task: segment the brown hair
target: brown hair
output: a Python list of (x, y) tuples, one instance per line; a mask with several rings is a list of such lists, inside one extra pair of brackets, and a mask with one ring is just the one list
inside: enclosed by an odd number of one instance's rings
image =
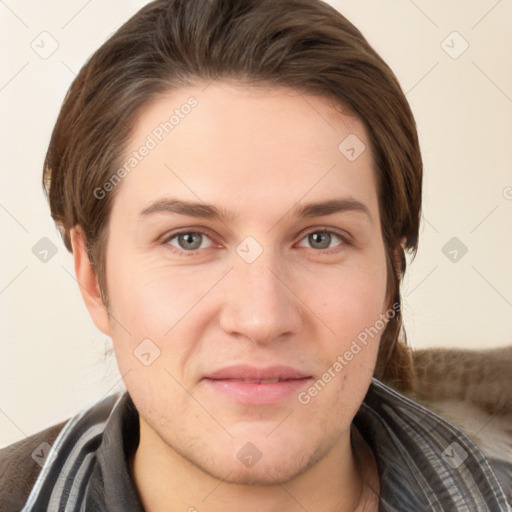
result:
[(400, 308), (400, 284), (406, 265), (404, 249), (414, 254), (417, 248), (422, 188), (422, 163), (415, 122), (407, 101), (394, 74), (357, 29), (335, 9), (320, 0), (156, 0), (143, 7), (99, 48), (81, 70), (68, 91), (54, 129), (45, 161), (43, 179), (53, 218), (59, 227), (67, 249), (71, 250), (70, 229), (78, 225), (84, 230), (90, 262), (96, 267), (103, 296), (107, 301), (104, 260), (109, 217), (115, 190), (98, 199), (96, 192), (116, 173), (138, 112), (150, 101), (173, 89), (217, 79), (235, 79), (245, 84), (294, 88), (298, 91), (322, 96), (351, 111), (364, 122), (369, 134), (377, 176), (382, 230), (387, 250), (389, 303), (395, 305), (396, 314), (390, 319), (382, 336), (375, 376), (388, 383), (403, 388), (408, 387), (411, 376), (411, 359), (405, 341)]

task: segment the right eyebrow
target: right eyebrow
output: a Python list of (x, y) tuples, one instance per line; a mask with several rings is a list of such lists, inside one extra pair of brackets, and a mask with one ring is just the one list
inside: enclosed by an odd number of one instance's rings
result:
[(140, 212), (140, 216), (145, 216), (158, 213), (171, 213), (201, 218), (217, 219), (223, 222), (236, 220), (237, 216), (233, 213), (216, 207), (216, 206), (203, 203), (191, 202), (184, 201), (170, 198), (172, 199), (162, 199), (154, 202)]

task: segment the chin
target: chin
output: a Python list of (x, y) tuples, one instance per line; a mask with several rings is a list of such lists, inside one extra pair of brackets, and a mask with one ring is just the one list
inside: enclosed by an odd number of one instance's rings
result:
[(299, 477), (309, 470), (329, 452), (329, 446), (316, 445), (312, 444), (310, 439), (308, 444), (301, 442), (296, 443), (286, 442), (281, 438), (272, 443), (269, 439), (253, 437), (255, 443), (235, 441), (228, 446), (218, 444), (215, 450), (207, 450), (210, 446), (204, 446), (201, 452), (194, 450), (184, 454), (182, 450), (182, 455), (197, 468), (212, 477), (230, 484), (254, 486), (262, 486), (283, 485)]
[(224, 468), (216, 467), (211, 473), (205, 468), (201, 468), (206, 472), (215, 478), (222, 480), (227, 483), (239, 485), (256, 486), (264, 486), (283, 485), (297, 478), (307, 471), (316, 462), (310, 459), (306, 460), (290, 460), (290, 456), (285, 460), (281, 460), (275, 457), (264, 461), (262, 459), (252, 467), (248, 468), (243, 465), (239, 460), (234, 461), (226, 461)]

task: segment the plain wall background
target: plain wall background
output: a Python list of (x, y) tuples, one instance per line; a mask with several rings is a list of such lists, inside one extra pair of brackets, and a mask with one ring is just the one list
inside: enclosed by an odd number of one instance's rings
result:
[[(425, 165), (423, 221), (418, 256), (410, 266), (403, 289), (406, 328), (413, 347), (441, 346), (483, 348), (511, 344), (512, 292), (512, 12), (512, 1), (400, 0), (329, 1), (354, 23), (394, 71), (411, 105), (417, 121)], [(81, 298), (74, 276), (73, 264), (50, 217), (40, 183), (43, 158), (63, 97), (78, 70), (107, 37), (147, 1), (111, 0), (103, 2), (80, 0), (6, 0), (0, 4), (0, 145), (1, 184), (0, 189), (0, 447), (68, 418), (123, 385), (113, 356), (103, 357), (111, 342), (93, 326)], [(47, 247), (46, 236), (58, 251), (44, 263), (33, 253)], [(456, 246), (462, 242), (468, 250), (464, 256)], [(450, 261), (454, 250), (459, 250), (457, 262)], [(457, 236), (455, 246), (445, 244)]]

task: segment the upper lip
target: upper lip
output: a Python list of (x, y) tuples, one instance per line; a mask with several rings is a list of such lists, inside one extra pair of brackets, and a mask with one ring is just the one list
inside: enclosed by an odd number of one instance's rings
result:
[(250, 365), (237, 365), (233, 366), (227, 367), (215, 371), (205, 375), (204, 379), (221, 380), (268, 380), (275, 379), (284, 380), (301, 379), (310, 377), (310, 375), (292, 367), (281, 365), (270, 366), (262, 368), (258, 368)]

